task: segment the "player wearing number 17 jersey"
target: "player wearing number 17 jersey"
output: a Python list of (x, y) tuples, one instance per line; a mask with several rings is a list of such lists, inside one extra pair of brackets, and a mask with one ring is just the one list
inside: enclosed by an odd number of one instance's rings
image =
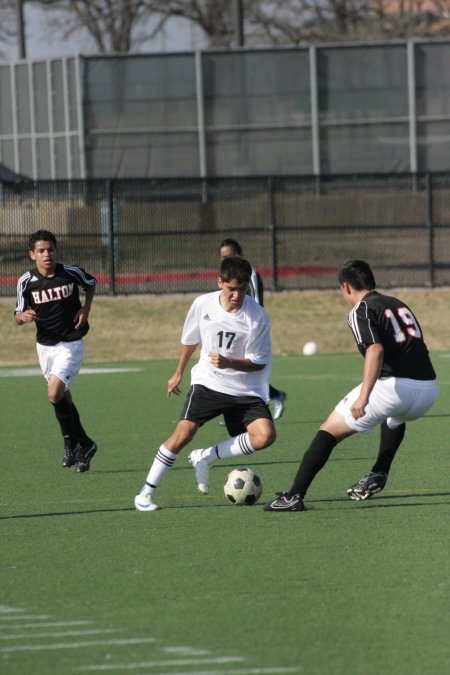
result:
[(303, 499), (314, 478), (327, 461), (334, 447), (341, 441), (356, 432), (370, 433), (377, 425), (381, 425), (380, 445), (377, 458), (370, 472), (347, 489), (347, 495), (353, 500), (366, 500), (385, 487), (392, 462), (405, 434), (406, 422), (418, 419), (430, 409), (440, 392), (435, 384), (436, 375), (425, 344), (420, 326), (412, 310), (402, 300), (376, 292), (374, 275), (367, 262), (360, 260), (350, 260), (339, 271), (340, 288), (345, 299), (352, 306), (348, 320), (359, 350), (365, 359), (362, 383), (343, 398), (320, 428), (305, 454), (291, 488), (287, 493), (280, 493), (277, 499), (267, 503), (264, 508), (268, 511), (304, 511)]
[(271, 357), (270, 319), (264, 309), (247, 294), (252, 271), (250, 264), (241, 256), (228, 256), (221, 261), (218, 280), (219, 291), (201, 296), (195, 300), (187, 315), (182, 334), (182, 352), (176, 371), (168, 382), (168, 395), (181, 393), (179, 386), (185, 369), (197, 346), (201, 344), (200, 359), (191, 371), (191, 384), (180, 418), (174, 431), (162, 444), (156, 454), (142, 490), (135, 498), (135, 508), (141, 511), (152, 511), (160, 507), (154, 502), (154, 494), (167, 470), (173, 465), (179, 453), (192, 439), (200, 426), (219, 415), (223, 415), (230, 438), (206, 448), (192, 450), (188, 459), (194, 467), (198, 491), (207, 495), (209, 468), (213, 462), (225, 458), (247, 456), (272, 444), (277, 436), (268, 404)]

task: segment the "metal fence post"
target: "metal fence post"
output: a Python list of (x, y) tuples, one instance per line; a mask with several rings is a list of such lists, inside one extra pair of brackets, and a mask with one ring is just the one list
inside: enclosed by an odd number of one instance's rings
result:
[(269, 228), (271, 235), (271, 250), (272, 268), (273, 290), (278, 291), (278, 269), (277, 252), (276, 229), (276, 220), (274, 199), (273, 190), (273, 179), (271, 176), (268, 180), (269, 202)]
[(114, 203), (113, 194), (112, 181), (110, 178), (107, 182), (108, 215), (109, 243), (109, 295), (116, 295), (115, 277), (116, 240), (115, 239), (116, 235), (114, 217)]
[(431, 288), (435, 288), (435, 263), (434, 240), (433, 208), (433, 198), (431, 174), (427, 173), (425, 177), (426, 185), (426, 222), (428, 234), (428, 247), (429, 269), (429, 279)]

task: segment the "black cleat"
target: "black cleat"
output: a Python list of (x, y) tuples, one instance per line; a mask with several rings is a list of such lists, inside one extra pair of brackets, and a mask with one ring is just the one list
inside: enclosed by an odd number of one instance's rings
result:
[(79, 444), (72, 444), (65, 442), (64, 449), (62, 461), (62, 467), (67, 468), (73, 466), (78, 460), (81, 447)]
[(75, 470), (76, 472), (80, 473), (89, 471), (90, 467), (90, 463), (95, 454), (97, 450), (97, 444), (92, 440), (91, 444), (80, 448), (79, 455), (76, 463)]
[(368, 475), (364, 476), (356, 483), (350, 486), (347, 490), (347, 495), (354, 500), (364, 500), (368, 499), (373, 495), (383, 490), (387, 482), (387, 474), (379, 472), (370, 472)]
[(265, 511), (277, 511), (281, 512), (288, 511), (302, 511), (306, 510), (303, 502), (299, 495), (293, 495), (291, 498), (287, 497), (287, 493), (277, 493), (277, 499), (266, 503), (263, 507)]

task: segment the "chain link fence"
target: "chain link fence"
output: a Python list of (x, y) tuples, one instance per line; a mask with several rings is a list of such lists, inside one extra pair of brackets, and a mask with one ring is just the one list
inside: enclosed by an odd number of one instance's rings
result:
[(374, 268), (379, 287), (432, 287), (449, 285), (450, 279), (450, 173), (359, 176), (180, 179), (40, 181), (16, 186), (0, 184), (0, 296), (15, 296), (17, 277), (33, 264), (27, 256), (29, 234), (44, 227), (57, 235), (60, 261), (79, 264), (97, 277), (99, 294), (127, 294), (205, 292), (215, 287), (219, 258), (219, 245), (224, 237), (233, 237), (241, 243), (244, 254), (261, 273), (267, 290), (336, 289), (338, 269), (345, 260), (355, 257), (367, 259)]

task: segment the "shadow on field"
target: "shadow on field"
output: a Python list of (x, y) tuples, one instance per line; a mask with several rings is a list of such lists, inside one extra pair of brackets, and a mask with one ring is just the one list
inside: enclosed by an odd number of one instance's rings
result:
[[(335, 503), (344, 503), (348, 506), (338, 506), (334, 508), (339, 510), (351, 508), (367, 509), (378, 508), (393, 508), (419, 506), (434, 506), (448, 504), (450, 500), (437, 501), (419, 501), (404, 503), (405, 502), (398, 503), (399, 500), (405, 500), (413, 498), (421, 498), (423, 499), (435, 497), (450, 497), (450, 492), (429, 492), (425, 493), (409, 493), (398, 495), (388, 495), (369, 500), (365, 500), (360, 502), (344, 497), (336, 499), (311, 499), (311, 501), (306, 503), (306, 510), (313, 510), (315, 506), (310, 506), (310, 504)], [(396, 500), (397, 503), (388, 503)]]
[[(348, 498), (312, 499), (306, 503), (306, 511), (315, 511), (315, 504), (333, 504), (333, 511), (337, 510), (386, 508), (406, 508), (420, 506), (433, 507), (450, 503), (448, 499), (444, 501), (423, 501), (427, 498), (440, 497), (450, 497), (450, 492), (429, 492), (420, 494), (413, 493), (380, 497), (352, 505)], [(0, 521), (26, 519), (72, 516), (101, 513), (123, 513), (129, 511), (137, 512), (133, 506), (122, 508), (102, 508), (74, 511), (32, 514), (21, 514), (9, 516), (0, 516)], [(212, 502), (201, 504), (187, 504), (167, 505), (162, 507), (161, 511), (177, 509), (230, 508), (230, 503)], [(422, 501), (417, 501), (405, 503), (397, 500), (404, 500), (421, 497)], [(262, 507), (265, 500), (261, 500), (255, 507)], [(268, 495), (264, 499), (271, 499)]]

